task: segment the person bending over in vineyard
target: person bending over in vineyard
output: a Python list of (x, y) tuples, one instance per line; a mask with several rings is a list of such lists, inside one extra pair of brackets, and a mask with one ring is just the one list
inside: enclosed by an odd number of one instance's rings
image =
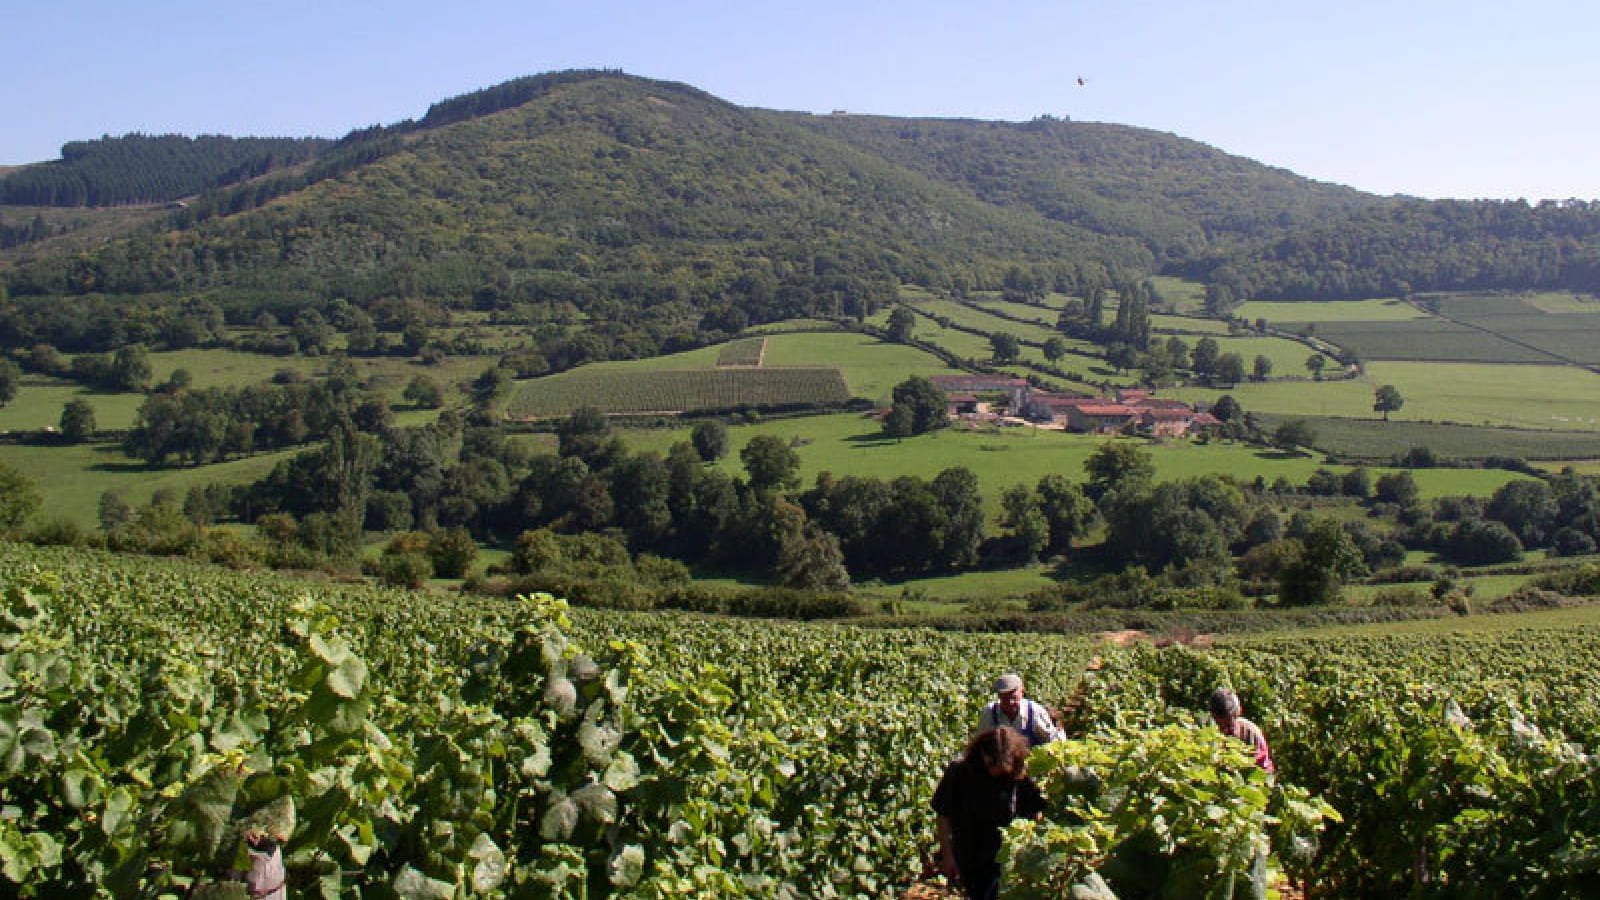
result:
[(978, 732), (1005, 727), (1018, 731), (1027, 739), (1030, 747), (1057, 740), (1061, 736), (1048, 710), (1040, 704), (1026, 698), (1023, 681), (1018, 674), (1010, 673), (1002, 675), (993, 685), (997, 699), (986, 705), (979, 715)]
[(1217, 688), (1209, 698), (1209, 708), (1217, 728), (1224, 734), (1235, 738), (1247, 744), (1253, 751), (1256, 764), (1270, 774), (1275, 772), (1275, 765), (1272, 760), (1267, 742), (1260, 728), (1255, 723), (1241, 716), (1241, 706), (1238, 696), (1227, 688)]
[(982, 731), (971, 739), (961, 757), (946, 766), (931, 803), (937, 817), (941, 870), (951, 884), (960, 884), (968, 897), (974, 900), (993, 900), (998, 897), (1000, 872), (997, 857), (1002, 844), (1001, 829), (1013, 819), (1035, 817), (1044, 811), (1044, 800), (1037, 786), (1025, 774), (1030, 745), (1026, 737), (1014, 729), (1004, 727)]

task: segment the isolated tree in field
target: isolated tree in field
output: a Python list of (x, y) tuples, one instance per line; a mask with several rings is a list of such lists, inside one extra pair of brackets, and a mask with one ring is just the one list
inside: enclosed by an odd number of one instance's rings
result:
[(1279, 602), (1287, 607), (1332, 603), (1339, 599), (1342, 585), (1351, 578), (1365, 574), (1367, 567), (1360, 551), (1349, 534), (1338, 521), (1330, 519), (1318, 519), (1299, 540), (1301, 548), (1298, 558), (1284, 567), (1279, 576)]
[(1139, 354), (1136, 348), (1129, 344), (1123, 343), (1114, 343), (1105, 350), (1105, 358), (1108, 364), (1112, 365), (1119, 373), (1127, 371), (1139, 364)]
[(1257, 381), (1264, 381), (1269, 377), (1273, 369), (1272, 361), (1264, 355), (1259, 354), (1254, 358), (1252, 373), (1253, 379)]
[(1376, 501), (1406, 506), (1410, 506), (1419, 498), (1419, 487), (1410, 472), (1401, 471), (1381, 475), (1375, 480), (1373, 497)]
[(1021, 342), (1016, 336), (1003, 332), (998, 332), (990, 336), (993, 359), (997, 362), (1003, 363), (1015, 361), (1021, 354)]
[(41, 498), (33, 482), (20, 472), (4, 463), (0, 463), (0, 533), (15, 531), (21, 527), (41, 505)]
[(798, 455), (786, 440), (774, 435), (757, 435), (741, 450), (740, 457), (752, 487), (758, 490), (768, 490), (791, 487), (797, 483)]
[(1001, 502), (1003, 513), (1000, 523), (1010, 531), (1016, 560), (1030, 563), (1036, 561), (1044, 551), (1049, 542), (1049, 525), (1038, 505), (1036, 496), (1024, 485), (1014, 485), (1003, 492)]
[(697, 423), (691, 433), (691, 443), (701, 460), (706, 463), (711, 463), (724, 457), (728, 451), (728, 433), (726, 425), (719, 420), (711, 419)]
[(916, 316), (911, 310), (903, 306), (897, 306), (890, 315), (888, 321), (888, 334), (889, 340), (900, 343), (908, 343), (912, 338), (913, 329), (916, 321)]
[(885, 433), (897, 437), (912, 436), (944, 427), (948, 422), (948, 402), (945, 394), (928, 379), (920, 376), (914, 376), (895, 386), (892, 393), (892, 406), (884, 424)]
[(411, 379), (403, 393), (404, 399), (420, 408), (429, 409), (435, 409), (442, 406), (444, 398), (443, 388), (433, 379), (424, 374), (418, 374)]
[(1046, 340), (1042, 346), (1042, 351), (1047, 361), (1054, 363), (1066, 355), (1067, 347), (1065, 341), (1060, 338), (1053, 337)]
[(75, 398), (64, 405), (59, 424), (61, 435), (67, 440), (73, 443), (80, 443), (87, 439), (96, 429), (95, 413), (91, 405), (81, 398)]
[(125, 391), (143, 391), (151, 382), (153, 373), (144, 345), (135, 344), (119, 348), (112, 356), (110, 375), (111, 386), (116, 390)]
[(1244, 380), (1245, 372), (1242, 357), (1236, 353), (1229, 352), (1221, 355), (1217, 360), (1214, 381), (1221, 384), (1238, 384)]
[(10, 402), (16, 395), (19, 387), (21, 376), (21, 371), (17, 364), (8, 359), (0, 359), (0, 407)]
[(1307, 369), (1313, 376), (1315, 380), (1320, 380), (1328, 361), (1326, 357), (1319, 353), (1313, 353), (1307, 359), (1305, 365)]
[(1106, 292), (1104, 288), (1099, 286), (1089, 288), (1085, 301), (1085, 318), (1090, 328), (1097, 329), (1101, 327), (1104, 319), (1104, 309), (1106, 297)]
[(1097, 510), (1080, 485), (1061, 475), (1045, 475), (1037, 485), (1037, 505), (1048, 526), (1048, 540), (1046, 551), (1052, 554), (1065, 554), (1070, 550), (1073, 539), (1085, 535), (1097, 514)]
[(1390, 412), (1397, 411), (1403, 407), (1404, 400), (1397, 388), (1393, 385), (1383, 385), (1376, 390), (1375, 397), (1374, 410), (1382, 413), (1385, 421), (1389, 419)]
[(1204, 379), (1210, 379), (1213, 374), (1220, 355), (1220, 347), (1217, 341), (1209, 337), (1200, 339), (1191, 352), (1191, 368), (1196, 375)]
[(1148, 482), (1154, 477), (1154, 463), (1151, 454), (1132, 443), (1120, 442), (1107, 442), (1091, 453), (1083, 465), (1088, 476), (1087, 493), (1090, 497), (1097, 500), (1106, 493), (1135, 482)]
[(1229, 285), (1222, 283), (1211, 283), (1206, 285), (1204, 303), (1204, 308), (1208, 316), (1219, 317), (1227, 316), (1238, 304), (1234, 291)]
[(1314, 428), (1304, 420), (1296, 419), (1283, 422), (1274, 430), (1273, 437), (1274, 443), (1281, 448), (1291, 450), (1301, 447), (1311, 446), (1316, 441), (1316, 433)]

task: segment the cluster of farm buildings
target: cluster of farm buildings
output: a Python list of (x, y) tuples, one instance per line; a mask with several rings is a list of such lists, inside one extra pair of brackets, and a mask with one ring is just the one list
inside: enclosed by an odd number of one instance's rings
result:
[(1001, 420), (1001, 415), (986, 411), (985, 397), (1004, 396), (1008, 415), (1044, 427), (1053, 427), (1076, 433), (1109, 434), (1134, 430), (1155, 436), (1174, 437), (1221, 424), (1218, 419), (1179, 400), (1153, 397), (1147, 389), (1120, 389), (1111, 397), (1068, 396), (1035, 389), (1023, 378), (977, 375), (934, 376), (931, 381), (945, 393), (952, 418)]

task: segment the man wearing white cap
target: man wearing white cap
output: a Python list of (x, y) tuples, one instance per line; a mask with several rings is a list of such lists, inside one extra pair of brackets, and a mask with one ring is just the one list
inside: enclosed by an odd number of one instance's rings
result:
[(1008, 673), (999, 677), (993, 687), (998, 699), (985, 706), (979, 717), (978, 730), (983, 731), (1001, 727), (1008, 727), (1016, 730), (1028, 738), (1031, 747), (1060, 739), (1061, 735), (1045, 707), (1026, 698), (1022, 679), (1018, 674)]

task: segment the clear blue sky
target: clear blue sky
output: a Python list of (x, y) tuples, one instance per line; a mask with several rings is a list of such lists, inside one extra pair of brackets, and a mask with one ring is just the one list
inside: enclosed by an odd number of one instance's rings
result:
[(0, 165), (56, 158), (63, 142), (129, 132), (339, 136), (353, 128), (420, 116), (432, 101), (525, 75), (557, 69), (603, 67), (688, 83), (741, 105), (800, 110), (1024, 120), (1043, 113), (1165, 130), (1310, 177), (1376, 192), (1436, 197), (1600, 198), (1600, 67), (1595, 58), (1600, 6), (1592, 0), (1351, 0), (1342, 3), (1248, 0), (1001, 0), (995, 3), (889, 0), (623, 2), (619, 0), (427, 0), (280, 0), (274, 3), (182, 0), (20, 0), (0, 15), (7, 34), (5, 87), (0, 89)]

